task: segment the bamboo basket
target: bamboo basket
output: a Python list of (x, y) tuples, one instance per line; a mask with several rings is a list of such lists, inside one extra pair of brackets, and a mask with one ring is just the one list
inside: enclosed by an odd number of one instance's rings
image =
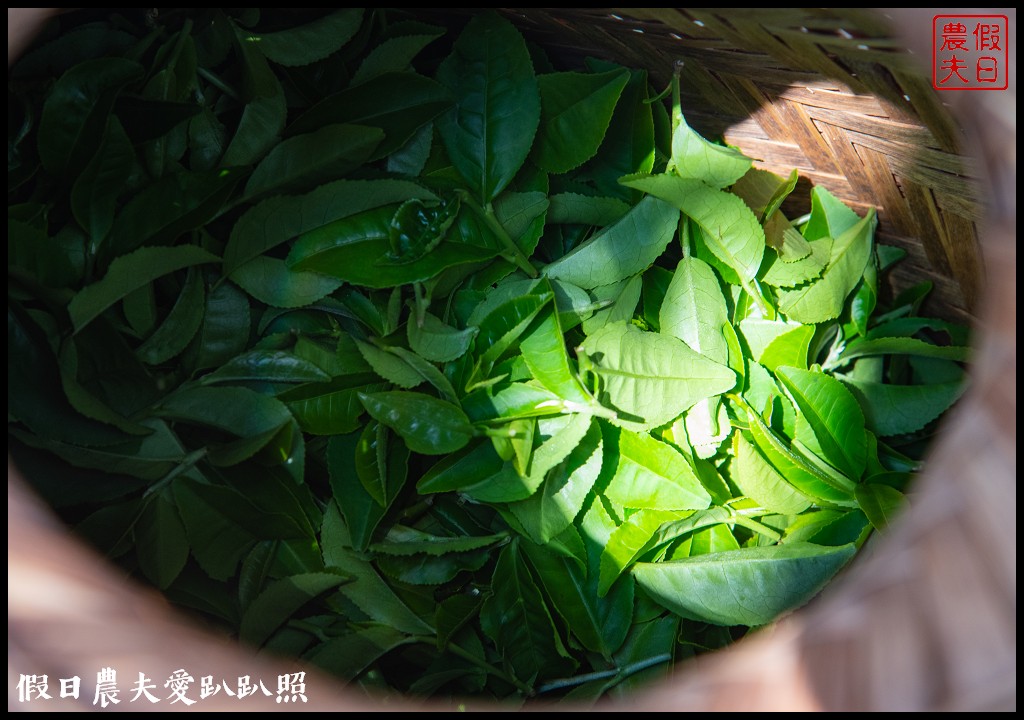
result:
[[(910, 254), (889, 279), (896, 289), (927, 279), (935, 284), (928, 312), (977, 326), (971, 388), (945, 424), (907, 512), (817, 601), (749, 640), (679, 668), (673, 678), (630, 702), (630, 710), (1014, 710), (1016, 698), (1015, 611), (1015, 64), (1010, 65), (1011, 89), (1004, 92), (938, 93), (917, 61), (929, 58), (931, 12), (815, 9), (503, 9), (504, 14), (561, 61), (596, 55), (648, 70), (656, 82), (665, 82), (681, 60), (684, 111), (691, 124), (706, 135), (722, 135), (767, 169), (785, 173), (796, 166), (804, 184), (822, 185), (859, 210), (879, 209), (879, 241), (902, 246)], [(9, 471), (9, 594), (9, 707), (18, 672), (49, 673), (54, 676), (128, 657), (167, 664), (168, 672), (188, 662), (224, 675), (286, 672), (180, 624), (152, 593), (125, 586), (115, 574), (67, 538), (19, 484)], [(297, 709), (381, 709), (311, 674), (306, 681), (310, 703)], [(202, 709), (238, 709), (237, 702), (210, 698)], [(42, 603), (56, 592), (76, 602)], [(968, 100), (955, 117), (946, 104)], [(79, 703), (59, 699), (46, 708)], [(903, 38), (891, 28), (902, 22)]]

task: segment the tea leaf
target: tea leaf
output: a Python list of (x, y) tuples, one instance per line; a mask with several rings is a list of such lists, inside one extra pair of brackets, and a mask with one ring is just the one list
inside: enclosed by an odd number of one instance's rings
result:
[(634, 326), (623, 323), (610, 323), (584, 341), (582, 347), (603, 383), (600, 397), (603, 403), (620, 412), (617, 423), (635, 430), (648, 429), (667, 423), (700, 400), (728, 391), (736, 384), (735, 375), (732, 371), (697, 354), (676, 338), (642, 331)]
[(824, 547), (802, 542), (768, 547), (752, 548), (702, 555), (673, 562), (639, 563), (632, 570), (639, 585), (657, 601), (683, 617), (719, 625), (761, 625), (771, 621), (780, 614), (805, 604), (855, 553), (854, 546)]
[(142, 248), (130, 254), (119, 258), (112, 263), (106, 275), (99, 281), (82, 289), (68, 304), (68, 312), (77, 333), (106, 310), (133, 291), (160, 277), (180, 269), (201, 264), (218, 262), (219, 258), (196, 246), (184, 245), (176, 247)]
[(305, 65), (322, 59), (344, 46), (356, 33), (361, 25), (363, 10), (359, 8), (344, 8), (311, 23), (293, 28), (276, 32), (250, 36), (247, 40), (256, 44), (267, 58), (282, 65), (291, 66)]
[(443, 454), (453, 452), (465, 446), (474, 435), (474, 429), (463, 412), (454, 405), (420, 393), (391, 391), (371, 394), (359, 393), (359, 399), (373, 418), (392, 428), (405, 440), (411, 450), (424, 454)]
[(491, 11), (473, 17), (455, 43), (452, 54), (438, 68), (438, 80), (456, 96), (455, 107), (438, 119), (437, 127), (450, 157), (462, 176), (485, 204), (491, 202), (511, 181), (529, 154), (540, 119), (541, 107), (538, 85), (524, 40), (511, 24)]
[(668, 205), (654, 198), (645, 198), (620, 220), (545, 268), (543, 273), (549, 278), (567, 281), (586, 289), (590, 289), (624, 280), (646, 269), (663, 253), (676, 229), (679, 213)]

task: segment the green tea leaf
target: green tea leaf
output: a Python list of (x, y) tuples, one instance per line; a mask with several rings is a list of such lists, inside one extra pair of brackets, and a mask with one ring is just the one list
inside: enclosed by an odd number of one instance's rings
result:
[(287, 66), (300, 66), (309, 64), (327, 57), (341, 48), (359, 31), (364, 11), (360, 8), (342, 8), (331, 14), (307, 24), (285, 30), (257, 35), (251, 35), (244, 40), (256, 44), (267, 58), (279, 64)]
[(429, 634), (433, 629), (403, 602), (380, 576), (367, 559), (350, 547), (351, 540), (336, 505), (332, 503), (325, 512), (322, 539), (325, 566), (335, 568), (350, 576), (352, 581), (341, 586), (340, 592), (371, 618), (404, 633), (415, 634)]
[(706, 140), (689, 126), (677, 108), (673, 115), (673, 121), (678, 124), (672, 136), (672, 153), (670, 168), (683, 178), (702, 181), (713, 187), (722, 188), (732, 184), (747, 172), (753, 161), (736, 149), (715, 144)]
[(845, 384), (856, 398), (864, 413), (867, 428), (880, 436), (890, 436), (915, 432), (937, 418), (961, 396), (966, 388), (961, 380), (929, 385), (890, 385), (881, 383), (844, 380)]
[(433, 556), (422, 554), (411, 556), (398, 556), (390, 555), (379, 557), (377, 562), (382, 571), (391, 578), (410, 585), (440, 585), (451, 582), (462, 573), (479, 571), (487, 562), (491, 553), (489, 549), (479, 550)]
[(406, 143), (387, 157), (386, 165), (388, 172), (408, 176), (417, 176), (423, 172), (430, 157), (434, 140), (434, 128), (432, 122), (420, 127)]
[(675, 232), (678, 221), (678, 211), (669, 205), (654, 198), (645, 198), (622, 218), (544, 269), (544, 274), (549, 278), (567, 281), (586, 289), (612, 284), (646, 270), (664, 251)]
[(598, 302), (611, 300), (611, 305), (595, 312), (593, 316), (583, 321), (583, 332), (590, 336), (609, 323), (630, 321), (633, 317), (643, 292), (644, 279), (649, 273), (643, 273), (613, 285), (602, 286), (593, 290), (592, 294)]
[(540, 293), (535, 292), (540, 281), (531, 279), (524, 279), (512, 277), (498, 282), (496, 286), (479, 295), (474, 293), (469, 301), (475, 303), (466, 321), (466, 325), (479, 326), (482, 321), (501, 306), (519, 297), (528, 296), (540, 297)]
[(137, 38), (130, 33), (100, 24), (89, 23), (80, 27), (72, 28), (35, 48), (30, 49), (18, 59), (11, 71), (12, 77), (20, 78), (44, 75), (48, 73), (60, 75), (81, 61), (106, 56), (121, 56), (130, 51), (137, 42)]
[(598, 594), (603, 597), (619, 577), (634, 561), (641, 553), (657, 530), (664, 524), (684, 517), (687, 513), (665, 510), (641, 509), (630, 516), (614, 530), (605, 546), (600, 563), (600, 581), (598, 587)]
[(638, 433), (622, 430), (618, 440), (618, 465), (614, 474), (604, 491), (606, 496), (623, 507), (668, 510), (703, 509), (710, 505), (711, 499), (686, 460), (677, 450), (645, 433)]
[(387, 624), (372, 624), (341, 636), (328, 639), (308, 653), (309, 661), (329, 673), (346, 680), (354, 680), (371, 665), (388, 652), (402, 645), (412, 642), (411, 638)]
[(750, 281), (756, 276), (763, 256), (765, 245), (764, 232), (751, 211), (739, 198), (716, 189), (698, 180), (683, 178), (667, 175), (631, 176), (622, 179), (623, 184), (646, 192), (667, 202), (695, 221), (704, 232), (704, 239), (715, 256), (735, 271), (743, 281)]
[(216, 383), (250, 381), (260, 381), (290, 383), (325, 382), (330, 381), (330, 376), (312, 363), (285, 351), (252, 350), (229, 361), (213, 372), (202, 377), (201, 382), (208, 385)]
[(390, 244), (389, 261), (398, 264), (405, 264), (422, 258), (434, 250), (443, 239), (455, 221), (460, 208), (460, 203), (457, 198), (450, 202), (432, 203), (428, 204), (416, 199), (408, 200), (398, 207), (390, 222), (388, 236)]
[(227, 131), (224, 125), (208, 107), (191, 119), (188, 126), (189, 156), (189, 164), (191, 169), (201, 171), (210, 170), (219, 166), (227, 145)]
[(865, 217), (834, 238), (829, 263), (818, 280), (792, 289), (779, 288), (779, 309), (790, 318), (806, 324), (822, 322), (838, 317), (843, 308), (847, 297), (857, 285), (869, 260), (876, 221), (876, 216), (873, 208)]
[(801, 513), (809, 507), (810, 501), (771, 466), (754, 445), (747, 441), (741, 433), (737, 433), (734, 447), (737, 466), (732, 475), (733, 480), (743, 493), (770, 511), (784, 515), (793, 515)]
[(905, 337), (881, 337), (873, 339), (858, 339), (850, 342), (839, 356), (838, 361), (844, 362), (863, 357), (894, 354), (936, 358), (958, 361), (968, 360), (971, 349), (963, 346), (941, 346), (913, 338)]
[[(158, 420), (148, 420), (141, 423), (153, 429), (152, 434), (127, 440), (97, 448), (84, 447), (33, 435), (14, 429), (11, 433), (27, 446), (47, 450), (68, 463), (76, 467), (100, 470), (117, 475), (119, 484), (124, 484), (124, 476), (134, 477), (153, 482), (162, 479), (187, 460), (185, 450), (163, 422)], [(95, 489), (95, 483), (88, 487)], [(91, 490), (86, 496), (93, 495)]]
[(76, 231), (63, 233), (51, 238), (42, 230), (9, 216), (8, 223), (8, 257), (13, 279), (20, 275), (30, 277), (47, 287), (78, 287), (82, 280), (86, 239)]
[(854, 545), (827, 547), (795, 542), (790, 544), (708, 554), (673, 562), (639, 563), (634, 566), (633, 574), (640, 586), (658, 602), (684, 617), (719, 625), (761, 625), (771, 622), (782, 613), (796, 608), (810, 600), (855, 553)]
[(244, 351), (248, 343), (250, 332), (250, 309), (246, 295), (229, 282), (224, 282), (214, 288), (207, 294), (205, 310), (202, 314), (202, 324), (198, 336), (198, 356), (195, 362), (197, 369), (216, 367)]
[(39, 159), (45, 169), (55, 176), (69, 178), (77, 176), (93, 156), (104, 134), (110, 112), (115, 99), (123, 87), (141, 78), (144, 70), (140, 65), (125, 58), (110, 57), (87, 60), (71, 68), (56, 81), (45, 102), (39, 122)]
[(672, 550), (668, 556), (668, 561), (674, 561), (696, 556), (740, 550), (739, 544), (729, 527), (723, 524), (716, 524), (695, 532)]
[(905, 497), (900, 491), (887, 485), (870, 482), (858, 485), (856, 495), (858, 503), (873, 527), (879, 530), (885, 530), (905, 504)]
[(538, 420), (536, 436), (540, 441), (530, 456), (528, 467), (514, 467), (514, 463), (507, 463), (491, 476), (476, 484), (464, 488), (464, 492), (483, 502), (513, 502), (531, 497), (544, 482), (549, 472), (564, 462), (587, 435), (591, 425), (591, 416), (584, 414), (572, 414)]
[(178, 355), (185, 349), (199, 330), (202, 324), (206, 299), (205, 290), (201, 274), (195, 270), (190, 270), (178, 298), (163, 321), (136, 350), (137, 358), (150, 365), (159, 365)]
[(71, 206), (76, 220), (88, 234), (93, 245), (99, 245), (113, 226), (118, 198), (125, 188), (125, 179), (129, 174), (135, 161), (135, 152), (129, 139), (117, 117), (111, 115), (107, 121), (107, 126), (94, 156), (75, 182), (71, 194)]
[[(812, 246), (781, 213), (777, 213), (764, 223), (767, 246), (775, 249), (781, 262), (785, 264), (794, 263), (807, 258), (812, 253)], [(809, 273), (813, 272), (813, 265), (805, 267), (805, 272)]]
[[(112, 398), (107, 402), (102, 386), (103, 380), (102, 374), (96, 372), (96, 365), (102, 366), (104, 358), (95, 358), (90, 351), (93, 347), (87, 342), (76, 342), (76, 338), (69, 338), (62, 344), (58, 357), (61, 385), (68, 400), (74, 409), (86, 417), (111, 425), (126, 433), (133, 435), (145, 435), (151, 432), (148, 428), (126, 420), (126, 406)], [(140, 381), (138, 389), (141, 393), (146, 393), (145, 386), (149, 384), (144, 372), (134, 363), (130, 355), (121, 359), (117, 366), (111, 369), (115, 372), (123, 372), (125, 377), (137, 375)], [(114, 409), (111, 405), (116, 403), (120, 411)], [(85, 362), (79, 363), (80, 358)]]
[(815, 326), (801, 326), (778, 335), (756, 356), (759, 362), (774, 373), (780, 366), (790, 366), (805, 370), (807, 369), (810, 344), (815, 334)]
[(543, 386), (565, 401), (586, 406), (593, 403), (593, 399), (581, 383), (574, 369), (570, 364), (563, 334), (555, 308), (553, 307), (541, 315), (524, 334), (520, 342), (523, 358), (535, 379)]
[(252, 41), (252, 35), (236, 26), (233, 30), (232, 36), (243, 74), (246, 104), (237, 128), (224, 154), (222, 161), (225, 166), (251, 165), (264, 156), (278, 141), (285, 124), (287, 113), (286, 99), (281, 84), (269, 66), (265, 56), (257, 43)]
[(483, 599), (466, 594), (460, 594), (448, 598), (438, 603), (435, 615), (435, 623), (437, 630), (438, 649), (445, 649), (459, 631), (478, 616)]
[(205, 263), (219, 262), (219, 258), (196, 246), (185, 245), (176, 247), (142, 248), (113, 262), (104, 278), (78, 292), (68, 305), (68, 312), (77, 333), (84, 327), (110, 307), (133, 291), (162, 276), (183, 268)]
[(631, 625), (633, 604), (633, 583), (619, 585), (613, 593), (606, 597), (599, 597), (596, 592), (597, 572), (587, 572), (570, 559), (555, 555), (538, 546), (523, 543), (527, 556), (535, 568), (547, 593), (551, 598), (554, 608), (566, 621), (570, 630), (579, 640), (584, 647), (609, 659), (613, 653), (619, 649)]
[(40, 327), (34, 323), (18, 307), (10, 306), (8, 312), (8, 346), (11, 352), (8, 366), (9, 392), (9, 413), (37, 434), (50, 439), (87, 446), (111, 445), (126, 440), (124, 434), (114, 428), (86, 418), (72, 409), (58, 382), (59, 373), (54, 355)]
[(389, 72), (379, 76), (371, 83), (366, 83), (347, 88), (316, 103), (292, 123), (286, 132), (290, 136), (311, 132), (328, 125), (342, 123), (379, 128), (385, 135), (369, 160), (379, 160), (402, 148), (418, 131), (452, 106), (451, 95), (442, 84), (412, 72)]
[(655, 529), (645, 544), (635, 552), (634, 559), (656, 552), (682, 539), (675, 549), (683, 557), (713, 552), (712, 545), (727, 545), (729, 549), (737, 549), (736, 541), (728, 526), (743, 518), (733, 513), (729, 508), (718, 506), (691, 513), (685, 513), (683, 517), (665, 522)]
[[(174, 496), (185, 526), (194, 557), (199, 565), (212, 579), (225, 580), (234, 574), (242, 558), (258, 539), (255, 535), (223, 515), (219, 495), (211, 493), (197, 494), (193, 486), (177, 481), (173, 485)], [(226, 491), (227, 501), (231, 502), (231, 491), (226, 488), (216, 488), (215, 490)]]
[(804, 229), (804, 236), (809, 242), (825, 237), (838, 238), (862, 220), (854, 212), (822, 186), (815, 186), (811, 192), (811, 215)]
[(784, 443), (753, 409), (748, 407), (748, 417), (750, 421), (750, 430), (755, 442), (771, 463), (786, 479), (805, 495), (843, 506), (851, 506), (855, 483), (848, 478), (838, 479), (828, 474)]
[(729, 321), (728, 310), (717, 278), (711, 267), (697, 258), (689, 257), (680, 261), (667, 290), (659, 314), (660, 332), (682, 340), (694, 351), (719, 364), (726, 364), (729, 356), (727, 342), (721, 328)]
[(187, 478), (176, 478), (172, 484), (174, 499), (186, 528), (193, 554), (203, 570), (216, 579), (225, 580), (233, 575), (242, 556), (247, 553), (257, 539), (290, 540), (308, 538), (308, 531), (303, 529), (304, 519), (295, 517), (286, 510), (270, 512), (255, 502), (255, 498), (228, 487), (208, 484)]
[(480, 616), (482, 628), (503, 650), (503, 658), (511, 667), (516, 677), (528, 682), (537, 677), (554, 677), (566, 668), (568, 654), (557, 633), (547, 605), (524, 560), (517, 544), (513, 542), (502, 550), (498, 558), (492, 582), (492, 595), (485, 601)]
[(199, 424), (226, 431), (241, 437), (260, 436), (269, 431), (276, 430), (291, 419), (291, 414), (278, 400), (241, 387), (198, 387), (180, 390), (164, 399), (154, 410), (157, 415), (175, 420)]
[[(794, 168), (786, 179), (782, 181), (772, 194), (761, 216), (766, 220), (773, 217), (786, 199), (796, 188), (799, 178), (798, 170)], [(790, 250), (799, 250), (786, 257), (787, 253), (779, 249), (780, 254), (787, 263), (805, 257), (806, 246), (801, 245)]]
[(401, 346), (392, 346), (387, 349), (389, 353), (396, 356), (404, 362), (425, 381), (431, 384), (438, 392), (443, 399), (456, 404), (458, 399), (454, 388), (446, 376), (432, 364), (418, 355)]
[(378, 423), (372, 422), (366, 425), (360, 435), (354, 454), (356, 472), (366, 492), (383, 508), (387, 508), (394, 498), (389, 496), (387, 465), (387, 429)]
[(546, 74), (537, 78), (541, 101), (541, 120), (533, 153), (534, 160), (541, 169), (554, 173), (564, 173), (577, 167), (595, 155), (605, 135), (618, 99), (630, 76), (624, 69), (596, 74), (570, 72)]
[[(345, 435), (337, 434), (328, 439), (326, 459), (333, 498), (345, 521), (341, 523), (338, 517), (334, 521), (344, 528), (344, 539), (328, 542), (324, 539), (324, 561), (326, 565), (336, 565), (344, 556), (344, 548), (339, 548), (336, 543), (362, 551), (368, 547), (377, 528), (387, 511), (367, 491), (359, 476), (355, 456), (360, 437), (359, 433), (351, 432)], [(331, 516), (331, 507), (325, 515), (325, 523)]]
[(813, 281), (820, 276), (822, 272), (829, 263), (833, 242), (831, 238), (825, 237), (808, 243), (808, 254), (803, 258), (790, 262), (782, 261), (773, 263), (762, 278), (765, 283), (774, 287), (787, 288), (793, 288), (804, 283)]
[(356, 339), (355, 343), (364, 359), (376, 373), (390, 382), (402, 388), (411, 389), (423, 383), (425, 378), (406, 362), (399, 357), (379, 347)]
[(407, 335), (411, 348), (425, 359), (434, 362), (449, 362), (457, 359), (465, 354), (477, 332), (477, 327), (468, 327), (461, 330), (451, 327), (427, 311), (423, 316), (422, 326), (412, 318), (407, 325)]
[(404, 35), (384, 40), (367, 54), (352, 78), (352, 85), (358, 85), (371, 80), (387, 72), (399, 72), (407, 70), (412, 60), (428, 45), (444, 34), (443, 28), (436, 28), (434, 32), (429, 33)]
[(367, 365), (355, 347), (354, 342), (349, 335), (342, 335), (334, 342), (323, 343), (304, 336), (297, 338), (293, 351), (295, 355), (309, 361), (321, 369), (333, 378), (338, 376), (371, 372), (371, 368)]
[(603, 446), (600, 429), (597, 424), (591, 424), (580, 442), (561, 463), (553, 469), (537, 493), (524, 500), (510, 504), (509, 508), (516, 516), (528, 534), (536, 543), (545, 544), (569, 527), (580, 512), (601, 470), (602, 464)]
[(517, 30), (506, 20), (491, 11), (473, 17), (455, 43), (452, 54), (442, 62), (438, 70), (438, 80), (451, 91), (456, 100), (455, 107), (437, 120), (437, 128), (453, 163), (484, 204), (489, 203), (510, 183), (530, 152), (540, 119), (541, 109), (539, 90), (525, 42)]
[(447, 268), (490, 260), (500, 254), (497, 248), (443, 241), (430, 253), (412, 262), (397, 265), (390, 258), (391, 246), (387, 236), (351, 238), (329, 236), (330, 228), (326, 227), (321, 231), (304, 236), (293, 248), (288, 259), (288, 265), (292, 270), (311, 271), (368, 288), (387, 288), (429, 280)]
[[(468, 573), (479, 571), (486, 563), (491, 551), (486, 549), (469, 552), (446, 554), (438, 557), (423, 555), (418, 555), (409, 557), (385, 556), (379, 558), (378, 564), (383, 572), (390, 578), (408, 586), (436, 586), (451, 582), (461, 575), (465, 578)], [(474, 640), (476, 636), (470, 635)]]
[(167, 588), (183, 570), (189, 555), (189, 547), (185, 529), (169, 491), (165, 490), (152, 498), (146, 505), (135, 526), (135, 537), (137, 553), (140, 567), (147, 578), (162, 590)]
[(154, 330), (156, 323), (156, 300), (153, 285), (149, 284), (127, 295), (122, 302), (121, 308), (125, 318), (132, 331), (140, 336), (146, 336)]
[(850, 478), (859, 479), (866, 465), (866, 441), (864, 415), (857, 401), (841, 382), (820, 372), (813, 372), (790, 367), (779, 367), (775, 373), (790, 393), (794, 401), (814, 431), (814, 435), (829, 461)]
[(507, 540), (507, 535), (469, 536), (450, 537), (433, 535), (403, 526), (394, 526), (383, 541), (373, 544), (370, 549), (381, 554), (396, 556), (405, 556), (421, 554), (439, 556), (454, 553), (460, 553), (489, 547), (497, 543)]
[(602, 227), (613, 224), (622, 218), (630, 209), (629, 205), (616, 198), (595, 196), (589, 196), (568, 192), (550, 196), (550, 206), (547, 219), (549, 223), (577, 223)]
[(689, 349), (682, 341), (668, 336), (643, 332), (634, 326), (623, 323), (610, 323), (584, 341), (582, 347), (602, 381), (601, 401), (621, 413), (616, 423), (635, 430), (648, 429), (667, 423), (700, 400), (729, 390), (736, 384), (735, 374), (727, 368), (709, 360)]
[[(624, 187), (617, 182), (624, 175), (652, 172), (655, 161), (655, 141), (654, 110), (657, 104), (649, 101), (647, 70), (631, 68), (630, 76), (613, 113), (606, 136), (594, 160), (587, 167), (594, 175), (594, 183), (602, 194), (627, 200), (632, 204), (639, 200), (639, 193)], [(588, 66), (596, 70), (610, 70), (620, 67), (611, 63), (606, 63), (587, 58)]]
[[(795, 189), (799, 176), (795, 168), (786, 179), (769, 171), (756, 168), (752, 168), (734, 183), (730, 189), (735, 194), (742, 198), (763, 223), (772, 217), (784, 201)], [(805, 257), (809, 249), (807, 251), (790, 258), (787, 262)]]
[(421, 393), (393, 391), (370, 394), (359, 393), (359, 399), (372, 417), (391, 428), (405, 440), (411, 450), (423, 454), (443, 454), (453, 452), (465, 446), (474, 435), (474, 429), (461, 409), (454, 405)]
[(697, 459), (706, 459), (714, 456), (720, 444), (728, 437), (732, 430), (732, 426), (725, 405), (721, 403), (719, 398), (711, 398), (699, 401), (684, 414), (683, 421), (688, 443)]
[(174, 244), (182, 234), (202, 226), (217, 214), (241, 177), (241, 172), (236, 170), (215, 170), (202, 172), (179, 171), (167, 174), (135, 195), (116, 215), (114, 223), (103, 249), (108, 255), (123, 254), (144, 245)]
[(480, 356), (483, 363), (492, 364), (498, 361), (519, 339), (545, 306), (553, 299), (552, 292), (539, 291), (515, 297), (488, 314), (479, 324), (479, 332), (474, 346), (482, 349)]
[(270, 569), (278, 548), (277, 542), (271, 541), (263, 541), (256, 544), (243, 560), (239, 574), (239, 585), (238, 600), (242, 610), (246, 610), (264, 588), (269, 575)]
[(339, 586), (348, 580), (348, 576), (339, 572), (317, 572), (297, 575), (280, 579), (268, 587), (253, 601), (242, 617), (240, 628), (240, 637), (244, 642), (257, 646), (264, 644), (276, 629), (284, 623), (306, 603), (325, 592)]
[(871, 318), (877, 306), (879, 294), (877, 260), (874, 253), (864, 270), (862, 280), (856, 288), (853, 296), (850, 301), (850, 316), (858, 334), (862, 337), (866, 336)]
[[(414, 183), (401, 180), (339, 180), (322, 186), (302, 196), (269, 198), (248, 210), (234, 225), (225, 252), (225, 273), (230, 275), (239, 266), (289, 240), (321, 228), (327, 229), (334, 222), (357, 215), (366, 211), (404, 201), (410, 198), (437, 199), (434, 194)], [(351, 227), (351, 222), (348, 232), (358, 237), (366, 229), (361, 225)], [(293, 262), (307, 255), (296, 246)], [(346, 234), (340, 227), (336, 232), (340, 238)], [(310, 269), (299, 266), (297, 270)]]
[(349, 433), (362, 426), (363, 408), (359, 400), (359, 392), (372, 391), (385, 387), (374, 374), (359, 373), (342, 375), (326, 383), (315, 383), (305, 384), (281, 393), (278, 397), (288, 408), (305, 432), (320, 435), (331, 435)]
[(272, 307), (293, 308), (303, 307), (320, 300), (339, 288), (343, 284), (340, 280), (312, 272), (297, 272), (287, 267), (284, 261), (274, 258), (264, 256), (255, 258), (231, 272), (231, 279), (256, 299)]
[(428, 470), (424, 474), (417, 484), (417, 490), (422, 494), (427, 494), (459, 490), (485, 482), (501, 471), (503, 466), (503, 461), (496, 453), (491, 443), (486, 441), (473, 444), (464, 449), (442, 459)]
[(276, 145), (257, 166), (246, 184), (245, 193), (249, 198), (270, 192), (293, 191), (342, 176), (358, 167), (368, 159), (385, 136), (379, 128), (347, 124), (328, 125), (313, 132), (289, 138)]
[(748, 317), (737, 323), (740, 333), (750, 351), (750, 355), (756, 360), (760, 358), (768, 346), (777, 338), (791, 331), (801, 327), (798, 323), (779, 320), (767, 320), (757, 317)]
[(519, 192), (507, 191), (495, 199), (494, 206), (495, 218), (513, 240), (516, 246), (527, 256), (533, 255), (543, 231), (550, 203), (544, 192), (538, 191)]
[(862, 511), (858, 509), (844, 511), (828, 510), (811, 511), (787, 520), (783, 540), (786, 544), (795, 541), (806, 541), (821, 545), (838, 546), (850, 543), (861, 544), (866, 537), (866, 533), (870, 530), (870, 524)]

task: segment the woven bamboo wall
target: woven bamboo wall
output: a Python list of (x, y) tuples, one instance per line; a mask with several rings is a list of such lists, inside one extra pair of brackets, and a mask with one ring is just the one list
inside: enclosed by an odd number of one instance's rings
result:
[[(758, 161), (757, 166), (784, 174), (797, 167), (804, 185), (794, 196), (806, 203), (808, 184), (821, 185), (862, 212), (869, 204), (879, 209), (879, 241), (907, 248), (910, 257), (898, 265), (890, 279), (896, 290), (928, 278), (936, 284), (927, 310), (960, 322), (971, 322), (982, 274), (976, 224), (982, 213), (977, 172), (961, 154), (962, 132), (927, 80), (915, 69), (915, 59), (880, 16), (865, 11), (817, 9), (589, 9), (533, 9), (506, 11), (530, 38), (564, 59), (603, 55), (629, 66), (646, 68), (657, 85), (667, 83), (676, 61), (681, 59), (684, 111), (690, 123), (706, 135), (720, 135)], [(792, 215), (807, 208), (787, 205)]]

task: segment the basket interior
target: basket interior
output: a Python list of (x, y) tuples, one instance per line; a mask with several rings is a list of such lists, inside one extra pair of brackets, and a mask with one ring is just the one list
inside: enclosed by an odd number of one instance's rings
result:
[(961, 153), (961, 130), (903, 48), (876, 16), (861, 12), (820, 9), (733, 10), (593, 9), (527, 9), (502, 11), (525, 33), (564, 63), (598, 55), (634, 67), (646, 67), (656, 85), (664, 85), (681, 58), (684, 110), (690, 123), (706, 136), (721, 136), (757, 160), (756, 166), (784, 174), (796, 167), (803, 183), (786, 209), (792, 217), (805, 211), (808, 186), (822, 185), (862, 213), (869, 206), (879, 210), (878, 241), (903, 247), (909, 256), (887, 277), (893, 292), (927, 279), (935, 284), (926, 312), (959, 322), (971, 323), (982, 285), (982, 262), (976, 224), (983, 215), (976, 170)]

